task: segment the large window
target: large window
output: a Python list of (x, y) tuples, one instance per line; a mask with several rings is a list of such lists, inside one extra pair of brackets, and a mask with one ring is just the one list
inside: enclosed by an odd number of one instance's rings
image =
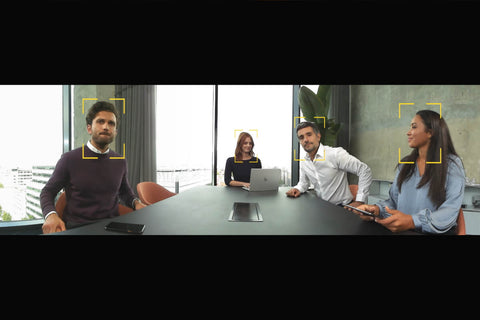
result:
[(261, 161), (263, 168), (282, 168), (282, 178), (285, 185), (290, 185), (292, 160), (291, 153), (293, 120), (292, 115), (292, 85), (219, 85), (218, 90), (218, 148), (217, 159), (218, 163), (217, 178), (217, 185), (224, 185), (224, 170), (227, 158), (233, 157), (239, 133), (243, 131), (251, 134), (255, 144), (254, 151)]
[(62, 153), (63, 140), (62, 129), (62, 85), (0, 85), (0, 143), (2, 150), (0, 158), (0, 221), (12, 221), (36, 219), (43, 218), (40, 207), (39, 197), (41, 190), (48, 180), (56, 164)]
[[(215, 86), (211, 85), (158, 85), (157, 90), (157, 183), (176, 193), (200, 184), (212, 184), (213, 138), (213, 121)], [(227, 158), (233, 156), (238, 135), (242, 131), (248, 132), (254, 137), (256, 155), (261, 159), (264, 168), (282, 168), (282, 179), (285, 185), (289, 185), (291, 180), (291, 132), (293, 123), (292, 114), (292, 85), (218, 85), (218, 94), (217, 170), (216, 175), (218, 185), (224, 185), (224, 169)]]
[(157, 109), (157, 125), (156, 129), (157, 139), (157, 183), (174, 192), (179, 192), (198, 185), (212, 184), (213, 125), (214, 94), (215, 86), (211, 85), (158, 85), (156, 97)]

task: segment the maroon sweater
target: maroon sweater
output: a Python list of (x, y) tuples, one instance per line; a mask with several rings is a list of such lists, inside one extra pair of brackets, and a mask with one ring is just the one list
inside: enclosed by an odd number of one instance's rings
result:
[(65, 222), (78, 223), (92, 222), (96, 220), (118, 216), (118, 208), (119, 198), (123, 200), (126, 205), (130, 207), (135, 197), (127, 178), (127, 165), (125, 159), (108, 159), (112, 157), (122, 157), (117, 153), (111, 150), (106, 154), (98, 154), (93, 152), (85, 144), (84, 151), (84, 157), (98, 157), (98, 159), (82, 159), (82, 147), (63, 154), (58, 162), (52, 175), (40, 194), (40, 200), (43, 216), (55, 210), (54, 200), (58, 192), (63, 188), (65, 188), (67, 204), (62, 217)]

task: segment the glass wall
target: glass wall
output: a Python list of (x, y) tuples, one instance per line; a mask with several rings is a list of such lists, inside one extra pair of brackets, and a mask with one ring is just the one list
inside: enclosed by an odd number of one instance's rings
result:
[(208, 184), (212, 184), (213, 138), (213, 118), (215, 85), (158, 85), (156, 97), (157, 109), (157, 125), (156, 129), (157, 139), (157, 183), (174, 192), (180, 192), (195, 186)]
[(239, 133), (243, 131), (250, 133), (255, 143), (254, 151), (260, 160), (263, 168), (282, 168), (282, 177), (284, 184), (289, 185), (291, 177), (291, 154), (292, 136), (291, 132), (293, 124), (292, 113), (292, 85), (218, 85), (218, 114), (217, 185), (224, 185), (224, 171), (227, 158), (233, 157)]
[(42, 219), (39, 198), (40, 192), (52, 173), (55, 166), (62, 153), (63, 140), (62, 127), (62, 85), (0, 85), (0, 144), (2, 148), (2, 154), (0, 158), (0, 221), (12, 221), (36, 219)]

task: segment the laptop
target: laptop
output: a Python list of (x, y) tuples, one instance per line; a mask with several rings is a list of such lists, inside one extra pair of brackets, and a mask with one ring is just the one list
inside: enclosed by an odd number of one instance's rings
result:
[(250, 187), (241, 187), (245, 190), (250, 191), (277, 191), (280, 184), (281, 178), (281, 169), (264, 169), (252, 168), (250, 178)]

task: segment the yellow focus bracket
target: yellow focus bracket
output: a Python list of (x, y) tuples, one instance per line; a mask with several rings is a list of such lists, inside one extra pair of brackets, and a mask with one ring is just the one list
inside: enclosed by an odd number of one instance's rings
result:
[(123, 156), (121, 157), (111, 157), (108, 159), (125, 159), (125, 143), (123, 143)]
[(236, 156), (234, 156), (234, 163), (243, 163), (243, 160), (238, 161), (236, 160)]
[[(123, 103), (123, 114), (125, 114), (126, 113), (125, 98), (109, 98), (109, 100), (116, 101), (122, 101)], [(85, 107), (84, 105), (86, 100), (93, 101), (95, 101), (99, 99), (97, 98), (82, 98), (82, 114), (84, 114)]]
[(294, 161), (305, 161), (305, 159), (297, 159), (296, 156), (296, 151), (294, 148)]
[(99, 99), (96, 98), (82, 98), (82, 114), (84, 114), (84, 104), (85, 100), (92, 100), (94, 101)]
[(402, 162), (401, 159), (401, 148), (399, 148), (398, 151), (398, 163), (401, 164), (414, 164), (414, 162)]
[[(98, 157), (86, 157), (84, 154), (84, 144), (82, 144), (82, 159), (98, 159)], [(111, 157), (108, 159), (125, 159), (125, 142), (123, 145), (123, 156), (119, 157)]]
[(440, 160), (437, 162), (428, 162), (427, 160), (426, 164), (441, 164), (442, 162), (442, 148), (439, 148), (440, 154), (439, 152)]
[(243, 129), (234, 129), (234, 138), (236, 138), (236, 132), (239, 131), (241, 131), (239, 132), (243, 131)]
[[(442, 103), (426, 103), (426, 105), (438, 105), (439, 107), (439, 115), (441, 119), (442, 117)], [(399, 120), (401, 117), (401, 106), (404, 105), (414, 105), (414, 103), (399, 103)]]
[(125, 114), (125, 98), (109, 98), (109, 100), (122, 101), (123, 101), (123, 114)]
[(442, 117), (442, 103), (425, 103), (428, 105), (439, 105), (439, 114), (441, 120)]
[[(236, 157), (235, 155), (234, 158), (234, 163), (242, 163), (245, 161), (241, 160), (238, 160), (237, 162)], [(257, 157), (257, 160), (255, 161), (249, 161), (249, 163), (258, 163), (259, 159), (258, 155)]]
[[(245, 131), (242, 129), (234, 129), (234, 138), (236, 138), (236, 135), (237, 131), (241, 131), (239, 132)], [(236, 160), (236, 156), (234, 156), (234, 163), (243, 163), (243, 160)], [(258, 129), (250, 129), (247, 131), (255, 131), (256, 133), (256, 138), (258, 138)], [(257, 160), (255, 161), (249, 161), (249, 163), (258, 163), (258, 161), (259, 157), (257, 155)]]
[[(401, 164), (413, 164), (416, 162), (402, 162), (401, 159), (401, 148), (399, 148), (398, 153), (398, 163)], [(442, 148), (440, 148), (440, 160), (438, 162), (426, 161), (426, 164), (441, 164), (442, 162)]]
[(258, 138), (258, 129), (250, 129), (247, 131), (255, 131), (256, 133), (256, 138)]
[[(125, 98), (109, 98), (109, 100), (119, 101), (123, 101), (123, 113), (124, 115), (126, 111), (125, 102)], [(99, 99), (97, 98), (82, 98), (82, 114), (84, 114), (84, 104), (86, 100), (93, 101), (95, 101)], [(125, 142), (123, 145), (123, 156), (119, 157), (111, 157), (108, 159), (125, 159)], [(82, 159), (98, 159), (98, 157), (85, 157), (84, 154), (84, 144), (82, 144)]]
[[(315, 159), (312, 161), (320, 161), (318, 162), (324, 161), (326, 160), (326, 156), (325, 149), (324, 150), (324, 155), (323, 159)], [(297, 159), (296, 156), (296, 151), (294, 148), (294, 161), (305, 161), (305, 159)]]
[[(305, 119), (305, 117), (303, 116), (298, 116), (294, 117), (294, 128), (296, 128), (296, 119)], [(314, 118), (323, 118), (324, 120), (324, 128), (326, 128), (326, 117), (323, 117), (325, 116), (319, 117), (315, 116)]]
[[(442, 103), (426, 103), (426, 105), (438, 105), (439, 107), (439, 115), (441, 119), (442, 117)], [(401, 151), (399, 147), (398, 156), (398, 163), (401, 164), (414, 164), (414, 162), (402, 162), (401, 159)], [(432, 162), (427, 161), (426, 164), (441, 164), (442, 162), (442, 150), (440, 147), (440, 158), (438, 162)], [(399, 103), (399, 120), (401, 117), (401, 106), (404, 105), (414, 105), (414, 103)]]
[(84, 154), (84, 144), (82, 144), (82, 159), (98, 159), (98, 157), (85, 157)]
[[(305, 119), (305, 117), (303, 116), (298, 116), (294, 117), (294, 128), (296, 128), (296, 119)], [(305, 161), (305, 159), (297, 159), (296, 156), (296, 151), (294, 148), (294, 161)], [(316, 159), (313, 161), (325, 161), (326, 159), (325, 152), (325, 148), (324, 151), (324, 155), (323, 159)], [(317, 116), (313, 118), (323, 118), (324, 120), (324, 128), (326, 128), (326, 117), (317, 117)]]

